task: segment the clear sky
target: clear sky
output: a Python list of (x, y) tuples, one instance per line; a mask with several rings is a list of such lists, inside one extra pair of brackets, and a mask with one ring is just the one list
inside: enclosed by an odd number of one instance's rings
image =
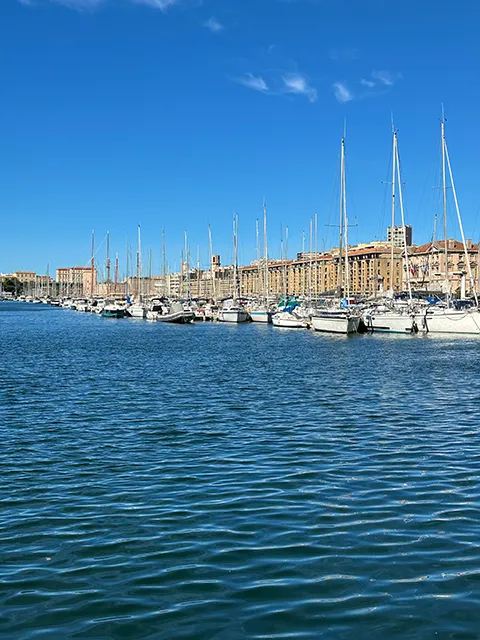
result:
[[(351, 243), (385, 237), (389, 216), (388, 175), (391, 152), (391, 113), (399, 131), (407, 220), (414, 228), (414, 242), (430, 240), (435, 212), (440, 212), (439, 172), (441, 102), (445, 103), (449, 149), (467, 235), (477, 241), (480, 234), (478, 185), (480, 9), (474, 0), (405, 0), (396, 3), (376, 0), (0, 0), (0, 271), (31, 269), (39, 271), (89, 262), (91, 228), (95, 229), (98, 245), (109, 229), (112, 253), (120, 253), (120, 271), (124, 271), (127, 236), (135, 251), (136, 226), (141, 223), (143, 247), (153, 250), (155, 272), (161, 265), (161, 228), (165, 228), (169, 267), (178, 268), (186, 228), (194, 261), (200, 244), (202, 265), (208, 262), (207, 224), (211, 224), (215, 252), (221, 253), (224, 264), (232, 260), (232, 214), (238, 210), (240, 223), (240, 262), (246, 263), (255, 258), (255, 219), (261, 216), (264, 195), (268, 205), (270, 253), (279, 255), (280, 228), (289, 225), (289, 255), (301, 250), (302, 230), (308, 235), (309, 218), (318, 211), (319, 248), (336, 244), (337, 198), (339, 144), (347, 120), (347, 193)], [(453, 208), (449, 220), (449, 235), (459, 236)]]

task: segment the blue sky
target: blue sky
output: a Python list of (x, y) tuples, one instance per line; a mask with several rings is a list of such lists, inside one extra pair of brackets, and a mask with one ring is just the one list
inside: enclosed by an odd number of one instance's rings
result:
[[(347, 190), (352, 243), (384, 237), (390, 213), (386, 186), (391, 150), (391, 112), (398, 130), (408, 221), (414, 226), (414, 242), (430, 239), (435, 211), (439, 211), (439, 123), (441, 103), (445, 103), (449, 148), (467, 235), (478, 241), (480, 233), (477, 159), (480, 43), (478, 28), (480, 10), (472, 0), (405, 0), (400, 3), (372, 0), (2, 0), (0, 4), (0, 210), (1, 216), (0, 271), (54, 268), (89, 262), (91, 228), (100, 242), (109, 229), (112, 251), (120, 253), (120, 270), (124, 272), (127, 237), (134, 246), (137, 224), (141, 224), (144, 249), (153, 249), (155, 272), (161, 264), (161, 228), (165, 228), (169, 267), (178, 268), (186, 228), (194, 261), (200, 244), (202, 264), (208, 261), (207, 225), (211, 223), (214, 247), (225, 263), (232, 259), (232, 214), (237, 210), (240, 218), (240, 261), (246, 263), (255, 258), (255, 218), (261, 217), (263, 195), (268, 204), (270, 252), (279, 255), (280, 228), (289, 225), (289, 255), (301, 250), (301, 234), (308, 231), (310, 217), (318, 211), (319, 247), (336, 245), (336, 189), (340, 138), (347, 120)], [(448, 234), (459, 236), (451, 211)]]

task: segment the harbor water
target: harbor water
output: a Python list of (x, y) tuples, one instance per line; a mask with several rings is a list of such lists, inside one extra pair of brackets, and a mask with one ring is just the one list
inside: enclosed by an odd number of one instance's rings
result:
[(423, 336), (331, 336), (254, 324), (237, 326), (205, 323), (184, 326), (111, 319), (40, 305), (5, 302), (0, 303), (0, 638), (20, 640), (50, 640), (59, 638), (201, 640), (358, 638), (478, 638), (480, 634), (480, 368), (478, 339)]

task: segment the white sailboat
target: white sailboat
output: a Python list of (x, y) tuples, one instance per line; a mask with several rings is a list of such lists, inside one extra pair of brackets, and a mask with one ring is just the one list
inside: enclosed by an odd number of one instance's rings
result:
[(225, 301), (218, 315), (218, 320), (222, 322), (235, 323), (242, 323), (247, 322), (250, 318), (248, 313), (242, 305), (238, 303), (239, 295), (238, 268), (238, 214), (235, 214), (234, 221), (234, 231), (233, 235), (234, 243), (234, 260), (233, 283), (234, 294), (232, 298)]
[[(387, 293), (389, 301), (383, 299), (381, 305), (373, 306), (365, 310), (363, 314), (363, 320), (368, 330), (373, 332), (396, 333), (418, 333), (418, 327), (413, 307), (410, 277), (410, 268), (406, 235), (404, 208), (398, 144), (397, 131), (392, 127), (393, 136), (391, 198), (392, 203), (391, 228), (390, 287)], [(401, 215), (401, 223), (403, 230), (403, 241), (404, 263), (408, 289), (409, 301), (406, 307), (398, 308), (393, 304), (394, 294), (394, 235), (396, 204), (396, 189), (398, 181), (398, 188), (399, 203)]]
[(141, 287), (142, 268), (141, 253), (141, 229), (139, 224), (138, 227), (138, 245), (137, 250), (136, 273), (136, 300), (127, 308), (128, 315), (134, 318), (146, 318), (147, 309), (143, 301), (143, 297)]
[[(341, 142), (340, 181), (340, 220), (338, 282), (339, 294), (345, 289), (346, 298), (338, 300), (335, 307), (315, 311), (311, 318), (313, 330), (323, 332), (341, 334), (349, 334), (358, 332), (360, 316), (352, 312), (348, 305), (349, 295), (348, 237), (348, 223), (346, 201), (345, 158), (345, 135), (343, 135)], [(342, 269), (342, 257), (344, 262), (344, 269)]]
[[(438, 334), (480, 334), (480, 316), (479, 303), (469, 257), (457, 195), (448, 150), (445, 133), (445, 119), (442, 113), (441, 128), (442, 178), (444, 242), (446, 306), (442, 308), (435, 306), (425, 308), (421, 328), (425, 333)], [(447, 169), (454, 202), (465, 255), (465, 262), (474, 299), (474, 307), (467, 309), (455, 309), (452, 303), (449, 280), (448, 265), (447, 214)]]
[[(258, 282), (258, 291), (262, 290), (262, 301), (250, 310), (250, 315), (253, 322), (264, 323), (270, 323), (272, 320), (272, 314), (268, 306), (268, 259), (267, 236), (267, 209), (264, 201), (263, 210), (263, 215), (264, 257), (263, 271), (261, 271), (260, 249), (258, 231), (258, 219), (256, 228), (257, 248)], [(260, 288), (260, 282), (262, 286)]]

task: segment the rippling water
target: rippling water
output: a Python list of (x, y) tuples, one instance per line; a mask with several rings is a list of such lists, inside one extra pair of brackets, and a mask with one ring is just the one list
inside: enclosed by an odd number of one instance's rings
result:
[(110, 319), (37, 305), (0, 303), (0, 636), (17, 639), (78, 638), (219, 640), (301, 638), (480, 638), (479, 416), (480, 402), (478, 339), (440, 339), (429, 336), (339, 337), (260, 326), (193, 325), (179, 326)]

